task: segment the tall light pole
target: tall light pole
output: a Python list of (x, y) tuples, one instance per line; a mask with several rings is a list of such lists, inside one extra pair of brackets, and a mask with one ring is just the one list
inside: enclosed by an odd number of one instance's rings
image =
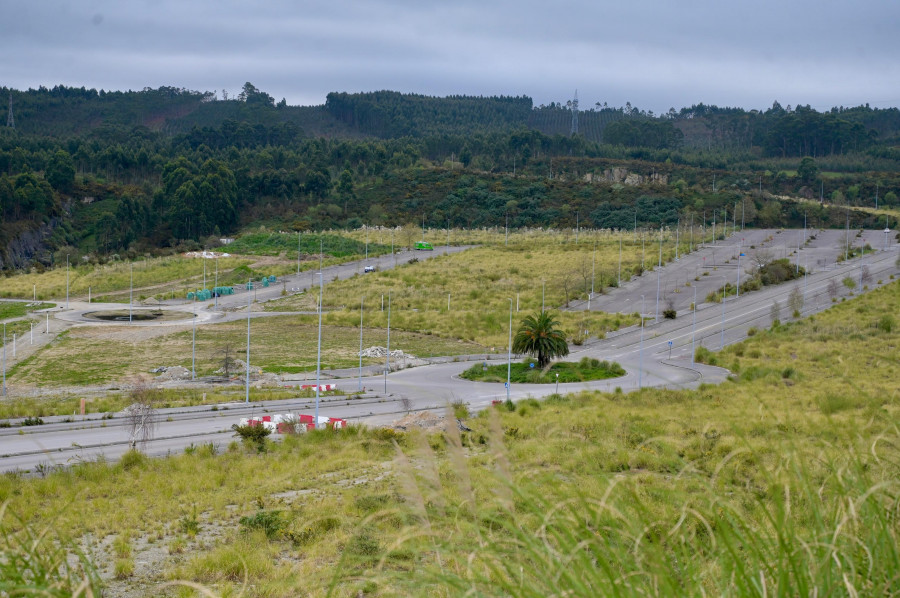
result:
[(641, 295), (641, 311), (640, 315), (641, 319), (641, 332), (640, 336), (639, 357), (639, 390), (642, 389), (642, 375), (643, 353), (644, 325), (644, 295)]
[(217, 309), (218, 287), (218, 255), (216, 255), (215, 260), (215, 270), (214, 295), (214, 309)]
[(645, 242), (644, 231), (642, 228), (641, 239), (642, 248), (641, 261), (641, 273), (643, 274), (645, 267)]
[(249, 403), (249, 392), (250, 370), (250, 318), (252, 302), (252, 295), (250, 287), (252, 286), (252, 278), (248, 280), (247, 292), (248, 296), (247, 317), (247, 341), (245, 365), (246, 366), (245, 389), (245, 403)]
[(620, 233), (619, 244), (619, 253), (618, 270), (617, 283), (617, 287), (621, 287), (621, 274), (622, 252), (622, 238)]
[(659, 247), (659, 256), (657, 272), (657, 286), (656, 303), (656, 307), (655, 322), (658, 323), (659, 319), (659, 311), (660, 289), (661, 266), (662, 244), (662, 227), (660, 228)]
[(692, 328), (691, 351), (691, 364), (693, 364), (695, 359), (695, 332), (696, 322), (697, 300), (697, 289), (694, 285), (694, 293), (692, 321)]
[(298, 231), (298, 243), (297, 266), (297, 275), (299, 279), (300, 273), (300, 269), (301, 247), (301, 233), (302, 232)]
[(743, 256), (742, 249), (743, 238), (741, 238), (738, 258), (737, 285), (736, 294), (738, 298), (740, 295), (740, 286), (741, 264), (741, 257)]
[(594, 292), (595, 269), (596, 247), (596, 243), (592, 255), (592, 266), (591, 289), (591, 296)]
[(133, 323), (133, 261), (130, 264), (130, 283), (129, 306), (129, 324)]
[(510, 305), (509, 318), (509, 329), (508, 352), (508, 367), (506, 388), (507, 400), (508, 402), (510, 399), (511, 377), (511, 353), (512, 331), (512, 300), (513, 299), (509, 298)]
[(545, 281), (546, 280), (542, 279), (542, 300), (541, 313), (543, 313), (545, 308)]
[(196, 379), (195, 365), (195, 357), (196, 335), (196, 302), (192, 316), (192, 358), (191, 379), (194, 380)]
[(363, 341), (363, 317), (364, 299), (364, 295), (361, 299), (360, 310), (360, 328), (359, 363), (359, 381), (358, 390), (362, 391), (362, 363)]
[(675, 260), (678, 261), (679, 259), (679, 242), (680, 222), (680, 218), (679, 218), (676, 225), (676, 232), (675, 255)]
[(691, 226), (690, 235), (690, 252), (693, 252), (693, 212), (691, 212), (691, 221), (690, 228)]
[(384, 392), (387, 393), (387, 377), (390, 367), (390, 327), (391, 305), (391, 291), (388, 292), (388, 307), (387, 330), (386, 362), (384, 376)]
[(2, 388), (2, 392), (3, 396), (7, 396), (6, 379), (6, 324), (4, 321), (3, 326), (3, 371)]
[(319, 422), (319, 409), (321, 384), (320, 380), (321, 368), (321, 355), (322, 333), (323, 292), (323, 273), (320, 268), (320, 290), (318, 310), (318, 332), (317, 355), (316, 386), (315, 428), (318, 428)]
[(846, 208), (846, 238), (845, 259), (846, 262), (849, 258), (849, 248), (850, 244), (849, 229), (849, 201)]
[(726, 292), (727, 280), (725, 276), (722, 276), (723, 282), (722, 312), (721, 333), (721, 348), (724, 349), (724, 337), (725, 315), (725, 308)]
[(66, 259), (66, 309), (70, 308), (69, 307), (69, 254), (67, 254)]

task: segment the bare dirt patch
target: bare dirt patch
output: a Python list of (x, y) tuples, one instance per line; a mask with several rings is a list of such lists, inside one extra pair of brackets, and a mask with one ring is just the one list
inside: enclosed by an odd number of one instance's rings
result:
[(69, 336), (80, 338), (96, 340), (106, 340), (132, 342), (139, 342), (192, 329), (190, 325), (185, 326), (142, 326), (138, 327), (122, 326), (80, 326), (72, 329)]

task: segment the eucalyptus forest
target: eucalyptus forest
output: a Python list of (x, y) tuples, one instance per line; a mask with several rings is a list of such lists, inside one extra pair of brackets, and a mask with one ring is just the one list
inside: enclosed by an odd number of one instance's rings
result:
[[(822, 113), (807, 106), (774, 104), (763, 110), (696, 105), (659, 114), (628, 105), (616, 109), (600, 102), (577, 112), (571, 101), (535, 106), (529, 97), (432, 97), (387, 91), (329, 94), (323, 106), (289, 106), (247, 82), (238, 96), (165, 87), (124, 92), (67, 87), (0, 91), (9, 101), (14, 125), (0, 128), (0, 253), (3, 269), (51, 266), (63, 252), (94, 260), (197, 248), (253, 227), (300, 231), (423, 223), (433, 227), (589, 227), (626, 229), (674, 224), (678, 219), (712, 220), (714, 211), (731, 211), (739, 201), (747, 224), (762, 226), (799, 225), (805, 216), (819, 226), (844, 226), (846, 207), (896, 206), (900, 185), (900, 110), (841, 106)], [(853, 210), (853, 225), (878, 226), (873, 216)], [(784, 195), (816, 201), (801, 208), (783, 199)]]

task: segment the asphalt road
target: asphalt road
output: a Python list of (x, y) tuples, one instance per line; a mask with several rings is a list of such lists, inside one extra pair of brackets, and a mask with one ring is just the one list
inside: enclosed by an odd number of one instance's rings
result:
[[(849, 277), (858, 281), (865, 265), (871, 278), (870, 287), (897, 274), (898, 245), (892, 242), (885, 250), (882, 231), (868, 231), (853, 244), (869, 243), (878, 251), (846, 262), (836, 262), (844, 235), (839, 231), (808, 231), (815, 238), (806, 243), (801, 231), (747, 231), (697, 251), (591, 300), (590, 310), (644, 313), (644, 325), (621, 330), (573, 349), (570, 360), (587, 356), (618, 361), (629, 373), (614, 380), (558, 385), (561, 393), (583, 390), (628, 391), (642, 387), (689, 388), (725, 380), (727, 370), (691, 363), (695, 348), (701, 345), (714, 351), (745, 338), (749, 327), (769, 327), (773, 303), (781, 304), (781, 321), (791, 320), (787, 298), (795, 287), (803, 293), (803, 317), (832, 306), (828, 283)], [(403, 416), (407, 410), (442, 410), (455, 401), (464, 401), (475, 411), (497, 400), (545, 397), (557, 391), (554, 385), (502, 384), (468, 382), (457, 376), (472, 363), (452, 362), (393, 371), (387, 375), (357, 378), (354, 370), (346, 371), (347, 378), (337, 381), (339, 389), (352, 392), (363, 386), (367, 391), (358, 398), (322, 397), (318, 413), (373, 425), (385, 425)], [(91, 417), (46, 418), (46, 425), (0, 429), (0, 470), (41, 471), (51, 467), (100, 458), (115, 460), (128, 449), (130, 440), (126, 418), (117, 413), (111, 420)], [(315, 399), (296, 399), (288, 401), (222, 405), (160, 410), (154, 440), (141, 448), (150, 455), (164, 455), (209, 442), (221, 448), (234, 439), (230, 427), (242, 417), (264, 413), (315, 413)], [(725, 281), (737, 282), (737, 254), (745, 244), (797, 259), (810, 273), (801, 280), (730, 298), (723, 303), (704, 303), (702, 297)], [(672, 297), (678, 316), (675, 320), (656, 315), (656, 285), (660, 288), (660, 312), (667, 297)], [(337, 273), (327, 272), (328, 279), (353, 276), (357, 264), (346, 264)], [(226, 298), (238, 305), (247, 300), (245, 293)], [(842, 284), (838, 284), (838, 300), (851, 292)], [(263, 291), (280, 297), (281, 285)], [(696, 288), (697, 311), (688, 310)], [(588, 308), (587, 302), (572, 309)]]

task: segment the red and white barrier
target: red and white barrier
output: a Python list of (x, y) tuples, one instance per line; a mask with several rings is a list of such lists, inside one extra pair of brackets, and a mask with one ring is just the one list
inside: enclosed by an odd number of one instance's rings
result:
[(319, 416), (317, 423), (315, 416), (304, 414), (277, 414), (279, 415), (242, 418), (239, 422), (239, 426), (262, 426), (277, 434), (294, 433), (317, 429), (341, 429), (347, 426), (347, 421), (341, 418), (335, 418)]
[[(336, 390), (336, 384), (320, 384), (319, 387), (320, 392)], [(312, 390), (316, 390), (316, 385), (310, 385), (301, 385), (301, 389), (308, 390), (306, 389)]]

